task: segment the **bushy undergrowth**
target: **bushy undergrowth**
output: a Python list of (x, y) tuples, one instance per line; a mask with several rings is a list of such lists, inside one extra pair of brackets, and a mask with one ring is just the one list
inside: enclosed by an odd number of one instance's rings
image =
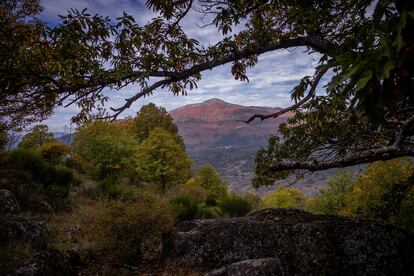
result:
[(219, 206), (223, 213), (227, 216), (233, 217), (236, 216), (244, 216), (252, 210), (252, 206), (250, 202), (249, 202), (243, 198), (235, 194), (230, 194), (223, 200), (219, 203)]
[(0, 181), (0, 187), (9, 190), (14, 193), (18, 200), (24, 210), (35, 211), (40, 201), (44, 201), (56, 208), (61, 208), (65, 201), (69, 195), (71, 185), (74, 180), (73, 171), (65, 166), (52, 164), (45, 161), (39, 153), (29, 150), (20, 149), (7, 154), (7, 165), (1, 170), (2, 175)]
[(221, 209), (215, 206), (210, 206), (204, 201), (194, 196), (186, 194), (179, 194), (171, 199), (170, 203), (174, 215), (177, 221), (182, 221), (195, 219), (200, 218), (217, 218), (222, 216), (222, 212)]
[(302, 191), (296, 188), (279, 187), (276, 191), (269, 194), (263, 197), (263, 203), (265, 207), (270, 208), (303, 208), (305, 197)]
[(249, 202), (252, 207), (252, 211), (260, 209), (264, 207), (264, 204), (262, 199), (259, 195), (249, 192), (245, 192), (243, 198), (248, 202)]
[(100, 200), (96, 206), (92, 215), (93, 223), (89, 225), (93, 230), (90, 239), (94, 244), (115, 257), (132, 262), (150, 259), (157, 257), (160, 253), (160, 247), (162, 240), (162, 236), (170, 230), (173, 224), (173, 219), (168, 204), (161, 199), (153, 195), (146, 193), (142, 193), (134, 200)]
[(320, 191), (320, 194), (308, 200), (305, 207), (306, 210), (319, 214), (339, 215), (355, 217), (364, 219), (379, 220), (398, 225), (412, 231), (414, 230), (414, 217), (413, 213), (414, 201), (414, 187), (412, 182), (407, 181), (414, 171), (414, 164), (411, 159), (403, 158), (381, 162), (375, 162), (369, 165), (362, 174), (355, 176), (342, 172), (328, 182), (326, 188)]
[(170, 201), (172, 208), (173, 213), (177, 220), (180, 221), (191, 220), (197, 218), (199, 214), (199, 206), (202, 202), (201, 200), (193, 196), (189, 195), (183, 195), (185, 194), (176, 196)]
[(36, 252), (30, 244), (18, 242), (11, 244), (6, 244), (2, 243), (0, 247), (0, 275), (6, 275), (7, 271), (17, 263), (25, 259), (32, 257)]

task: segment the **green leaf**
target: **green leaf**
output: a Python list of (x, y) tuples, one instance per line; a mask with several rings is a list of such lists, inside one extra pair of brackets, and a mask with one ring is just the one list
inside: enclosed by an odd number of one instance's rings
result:
[(365, 71), (361, 76), (358, 81), (355, 88), (355, 91), (358, 91), (365, 87), (366, 85), (371, 79), (373, 75), (372, 71)]
[(383, 73), (385, 78), (389, 78), (390, 76), (391, 70), (395, 68), (395, 65), (393, 61), (392, 60), (388, 60), (384, 66), (383, 69)]

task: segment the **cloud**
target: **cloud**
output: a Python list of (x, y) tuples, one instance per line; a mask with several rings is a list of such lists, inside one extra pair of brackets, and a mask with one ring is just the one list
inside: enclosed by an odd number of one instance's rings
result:
[[(202, 79), (198, 84), (198, 89), (189, 92), (187, 96), (174, 96), (164, 89), (155, 91), (152, 96), (138, 100), (130, 109), (124, 112), (121, 116), (134, 116), (141, 106), (150, 102), (163, 106), (169, 111), (184, 105), (200, 102), (213, 98), (218, 98), (235, 104), (280, 107), (290, 106), (290, 92), (300, 79), (308, 75), (313, 75), (315, 66), (319, 59), (320, 55), (305, 53), (305, 48), (300, 47), (292, 51), (281, 50), (260, 55), (258, 64), (253, 68), (248, 69), (249, 82), (236, 81), (231, 74), (231, 65), (225, 65), (202, 73)], [(59, 1), (53, 0), (41, 0), (44, 10), (41, 15), (41, 19), (52, 25), (56, 24), (58, 20), (58, 14), (65, 14), (70, 8), (79, 9), (88, 8), (89, 12), (93, 14), (97, 13), (114, 18), (121, 16), (124, 11), (134, 16), (139, 24), (143, 24), (157, 15), (146, 8), (144, 0), (108, 0), (104, 1), (98, 0), (63, 0)], [(188, 36), (196, 39), (206, 46), (211, 45), (221, 40), (223, 36), (211, 25), (200, 29), (201, 15), (192, 9), (188, 15), (181, 23)], [(77, 113), (78, 109), (74, 106), (68, 109), (58, 108), (52, 117), (45, 122), (54, 131), (62, 131), (64, 127), (70, 124), (70, 118)], [(125, 99), (140, 91), (138, 86), (129, 86), (119, 91), (106, 90), (105, 94), (111, 98), (106, 105), (114, 107), (121, 106)]]

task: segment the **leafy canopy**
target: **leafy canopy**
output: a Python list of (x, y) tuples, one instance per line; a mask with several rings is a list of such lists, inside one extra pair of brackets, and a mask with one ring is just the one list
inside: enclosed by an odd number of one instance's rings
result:
[(45, 144), (50, 142), (54, 142), (56, 141), (54, 138), (52, 133), (50, 133), (47, 125), (37, 125), (32, 128), (31, 132), (30, 132), (24, 136), (18, 145), (19, 148), (30, 149), (34, 149), (39, 148)]
[(207, 200), (215, 205), (220, 201), (221, 201), (226, 197), (228, 192), (227, 189), (227, 184), (222, 180), (218, 174), (211, 165), (203, 165), (200, 169), (197, 175), (186, 184), (186, 186), (191, 187), (201, 187), (206, 190), (207, 194)]
[(44, 159), (54, 164), (58, 164), (59, 162), (63, 161), (63, 159), (69, 152), (69, 146), (60, 142), (55, 141), (51, 141), (42, 145), (40, 149), (40, 153)]
[(135, 165), (136, 172), (139, 178), (146, 182), (157, 184), (161, 193), (166, 192), (167, 189), (177, 185), (186, 183), (191, 176), (191, 170), (190, 170), (192, 162), (187, 155), (182, 145), (178, 144), (173, 135), (164, 129), (156, 128), (150, 133), (149, 137), (136, 147), (135, 158)]
[(142, 106), (137, 115), (133, 120), (132, 127), (132, 131), (137, 139), (138, 141), (142, 141), (149, 137), (151, 132), (156, 128), (161, 128), (170, 133), (174, 136), (178, 143), (182, 144), (184, 147), (184, 143), (181, 137), (178, 133), (178, 127), (174, 124), (173, 119), (163, 107), (157, 107), (154, 103), (149, 103), (149, 104)]
[[(33, 120), (48, 117), (56, 106), (77, 104), (82, 111), (74, 118), (74, 122), (84, 121), (92, 111), (105, 118), (116, 118), (136, 101), (162, 88), (170, 90), (175, 95), (186, 95), (190, 90), (195, 89), (205, 70), (210, 70), (224, 64), (232, 64), (231, 72), (236, 80), (248, 81), (248, 68), (258, 63), (258, 56), (271, 51), (301, 47), (309, 53), (316, 52), (321, 54), (313, 75), (303, 77), (291, 91), (292, 106), (273, 114), (256, 114), (246, 119), (246, 123), (273, 118), (292, 110), (296, 115), (280, 128), (282, 139), (271, 138), (268, 147), (257, 154), (254, 186), (267, 185), (294, 172), (311, 171), (413, 155), (414, 109), (413, 88), (414, 62), (414, 2), (410, 0), (392, 0), (278, 1), (186, 0), (182, 1), (148, 0), (146, 5), (159, 15), (141, 27), (132, 16), (125, 13), (114, 21), (102, 15), (91, 15), (86, 11), (71, 10), (55, 27), (48, 28), (36, 18), (41, 8), (37, 0), (7, 0), (0, 3), (1, 20), (0, 42), (2, 55), (0, 85), (0, 119), (13, 126), (24, 125)], [(214, 45), (204, 45), (188, 36), (181, 27), (181, 21), (191, 9), (200, 14), (206, 24), (216, 28), (222, 35), (222, 39)], [(103, 110), (107, 97), (103, 92), (104, 88), (120, 89), (133, 84), (138, 87), (137, 93), (126, 99), (121, 106)], [(323, 94), (321, 85), (322, 78), (327, 83)]]
[(346, 173), (342, 173), (330, 180), (326, 189), (321, 190), (320, 194), (307, 202), (305, 207), (309, 211), (321, 214), (343, 215), (367, 219), (381, 220), (390, 223), (396, 224), (409, 229), (414, 230), (414, 217), (412, 212), (414, 204), (414, 183), (413, 178), (414, 166), (413, 162), (409, 159), (400, 158), (383, 162), (374, 162), (367, 167), (362, 174), (356, 177)]
[(131, 154), (134, 150), (137, 144), (133, 136), (116, 123), (100, 121), (92, 121), (81, 126), (76, 133), (72, 145), (72, 156), (75, 161), (86, 174), (95, 178), (100, 179), (108, 176), (125, 172), (133, 171), (132, 166)]
[(275, 191), (263, 197), (263, 203), (265, 207), (272, 208), (302, 208), (304, 200), (304, 194), (300, 190), (296, 188), (292, 188), (280, 187)]

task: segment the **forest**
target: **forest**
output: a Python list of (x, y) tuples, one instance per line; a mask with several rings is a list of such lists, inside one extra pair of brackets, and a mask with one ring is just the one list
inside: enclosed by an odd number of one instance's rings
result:
[[(117, 19), (72, 8), (53, 25), (41, 20), (42, 0), (3, 0), (0, 6), (0, 275), (373, 275), (414, 275), (414, 269), (414, 61), (414, 2), (407, 0), (384, 1), (356, 0), (317, 1), (147, 0), (144, 6), (157, 15), (142, 26), (127, 12)], [(258, 64), (263, 53), (302, 47), (307, 54), (319, 53), (313, 75), (304, 76), (290, 92), (291, 105), (271, 114), (251, 114), (243, 123), (275, 119), (289, 111), (294, 115), (281, 124), (277, 136), (269, 136), (267, 145), (257, 151), (253, 179), (249, 191), (233, 193), (218, 172), (208, 162), (195, 169), (176, 126), (165, 108), (151, 103), (142, 105), (134, 116), (121, 116), (136, 102), (161, 90), (184, 96), (197, 89), (205, 72), (229, 63), (234, 80), (249, 83), (249, 70)], [(305, 196), (301, 190), (284, 185), (260, 197), (253, 190), (293, 176), (299, 179), (306, 173), (349, 166), (366, 163), (364, 171), (354, 174), (341, 169), (315, 196)], [(76, 130), (70, 145), (57, 141), (45, 122), (58, 109), (76, 106), (77, 113), (71, 118)], [(200, 14), (224, 38), (216, 44), (205, 44), (189, 36), (180, 25), (193, 12)], [(111, 97), (128, 85), (137, 89), (118, 106), (111, 106)], [(8, 147), (17, 132), (24, 134), (15, 149)]]

